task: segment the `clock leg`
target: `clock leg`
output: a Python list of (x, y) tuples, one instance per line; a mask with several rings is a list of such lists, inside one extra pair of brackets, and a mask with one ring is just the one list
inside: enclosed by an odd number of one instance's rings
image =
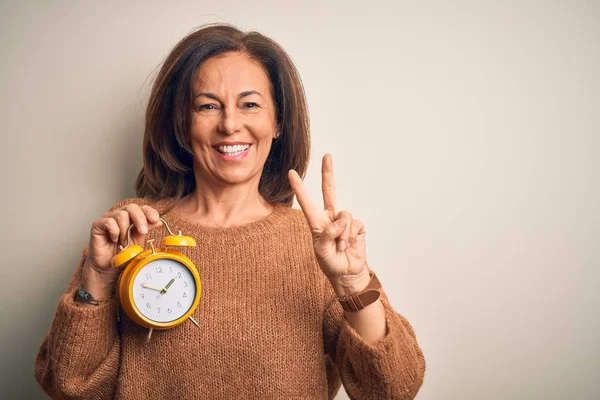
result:
[(153, 330), (153, 328), (150, 328), (148, 332), (147, 339), (146, 338), (146, 343), (148, 343), (150, 341)]
[(190, 316), (189, 319), (198, 327), (200, 327), (197, 321)]

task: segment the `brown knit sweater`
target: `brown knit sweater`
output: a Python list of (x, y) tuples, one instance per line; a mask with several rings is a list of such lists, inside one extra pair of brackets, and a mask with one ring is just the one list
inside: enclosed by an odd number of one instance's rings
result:
[[(173, 329), (154, 332), (150, 341), (146, 343), (147, 330), (133, 323), (122, 310), (118, 323), (116, 304), (109, 302), (93, 308), (84, 307), (74, 300), (87, 250), (83, 254), (67, 291), (59, 300), (52, 325), (41, 346), (35, 362), (35, 375), (42, 388), (53, 398), (70, 399), (333, 399), (342, 384), (351, 399), (413, 399), (422, 384), (425, 371), (425, 360), (410, 323), (392, 308), (384, 292), (381, 299), (386, 311), (386, 336), (374, 345), (367, 344), (346, 320), (341, 306), (315, 258), (310, 230), (301, 210), (279, 206), (269, 216), (245, 225), (226, 228), (206, 227), (187, 220), (175, 211), (163, 213), (168, 201), (151, 202), (137, 198), (124, 200), (114, 205), (111, 210), (132, 202), (151, 205), (158, 210), (174, 232), (178, 230), (197, 239), (198, 247), (180, 249), (197, 267), (203, 283), (201, 301), (193, 316), (201, 328), (188, 321)], [(169, 233), (162, 227), (151, 230), (147, 237), (158, 243)]]

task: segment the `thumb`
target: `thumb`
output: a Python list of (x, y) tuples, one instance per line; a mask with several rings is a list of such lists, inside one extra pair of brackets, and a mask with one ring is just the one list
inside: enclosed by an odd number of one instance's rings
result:
[(325, 236), (327, 236), (330, 241), (334, 241), (342, 234), (346, 227), (346, 221), (342, 219), (337, 219), (339, 220), (335, 221), (327, 226), (325, 230), (324, 229)]

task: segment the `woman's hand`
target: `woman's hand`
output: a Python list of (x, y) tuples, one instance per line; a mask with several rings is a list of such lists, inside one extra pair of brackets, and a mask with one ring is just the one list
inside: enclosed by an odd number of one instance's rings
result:
[(322, 166), (322, 187), (324, 206), (324, 210), (320, 209), (310, 198), (298, 173), (294, 170), (288, 171), (288, 178), (312, 232), (315, 255), (323, 272), (331, 282), (339, 296), (344, 295), (363, 289), (369, 282), (369, 273), (366, 263), (366, 245), (364, 224), (358, 219), (354, 219), (351, 213), (347, 211), (337, 212), (335, 204), (336, 200), (332, 160), (331, 155), (327, 154), (323, 157)]
[(127, 231), (130, 225), (134, 225), (131, 231), (132, 244), (137, 244), (143, 247), (146, 235), (150, 229), (162, 225), (157, 210), (147, 205), (141, 206), (132, 203), (121, 208), (107, 213), (100, 218), (93, 221), (88, 248), (88, 255), (82, 271), (82, 285), (95, 297), (104, 297), (116, 281), (120, 271), (111, 267), (111, 261), (114, 255), (120, 251), (119, 245), (126, 246), (127, 242)]

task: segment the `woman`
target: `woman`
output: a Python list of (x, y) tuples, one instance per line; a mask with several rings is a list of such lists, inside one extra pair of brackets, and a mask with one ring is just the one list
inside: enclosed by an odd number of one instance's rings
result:
[[(275, 42), (256, 32), (244, 33), (228, 25), (209, 25), (189, 34), (175, 47), (165, 61), (153, 87), (147, 111), (144, 144), (144, 165), (137, 181), (137, 198), (122, 200), (92, 224), (89, 244), (84, 251), (68, 290), (59, 301), (54, 320), (37, 356), (35, 375), (43, 389), (53, 398), (299, 399), (332, 399), (342, 383), (351, 399), (414, 398), (422, 383), (426, 364), (409, 322), (394, 310), (367, 264), (364, 226), (347, 211), (336, 210), (332, 158), (326, 154), (322, 168), (324, 211), (313, 203), (302, 184), (309, 157), (309, 121), (301, 81), (289, 57)], [(110, 262), (119, 245), (128, 242), (126, 233), (131, 223), (134, 241), (141, 245), (150, 238), (159, 243), (165, 233), (159, 216), (175, 228), (196, 239), (198, 247), (184, 250), (198, 268), (203, 284), (201, 302), (193, 315), (200, 327), (187, 323), (154, 334), (148, 343), (145, 330), (122, 314), (119, 321), (114, 293), (119, 271), (111, 269)], [(294, 194), (303, 210), (291, 209)], [(368, 300), (362, 293), (367, 290), (380, 295)], [(365, 304), (351, 303), (360, 293)]]

